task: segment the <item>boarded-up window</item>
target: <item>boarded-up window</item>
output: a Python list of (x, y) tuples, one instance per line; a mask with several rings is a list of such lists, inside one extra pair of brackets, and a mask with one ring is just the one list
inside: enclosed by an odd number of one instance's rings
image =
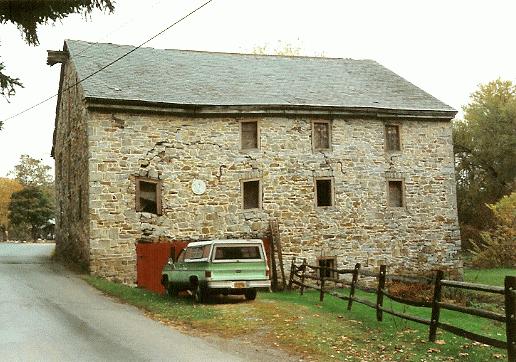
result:
[(243, 208), (246, 209), (261, 208), (261, 189), (259, 180), (254, 180), (250, 181), (243, 181), (242, 184)]
[(136, 181), (136, 211), (141, 212), (147, 212), (159, 215), (161, 215), (161, 183), (159, 180), (143, 179), (138, 178)]
[(389, 151), (399, 151), (400, 149), (400, 139), (399, 126), (397, 125), (386, 125), (385, 127), (386, 143), (386, 150)]
[(318, 207), (325, 206), (333, 206), (333, 196), (332, 179), (316, 179), (315, 183), (316, 185), (316, 204)]
[(330, 149), (331, 130), (330, 126), (330, 122), (326, 121), (319, 121), (317, 122), (313, 122), (313, 146), (314, 150), (326, 150)]
[(327, 278), (336, 278), (338, 274), (337, 274), (333, 271), (328, 269), (335, 269), (336, 267), (336, 257), (320, 257), (318, 260), (318, 265), (321, 269), (319, 271), (321, 279), (322, 277)]
[(241, 150), (250, 149), (259, 149), (258, 140), (258, 121), (246, 121), (240, 123), (241, 127)]
[(403, 203), (403, 182), (401, 181), (388, 181), (388, 205), (391, 207), (400, 207), (404, 206)]

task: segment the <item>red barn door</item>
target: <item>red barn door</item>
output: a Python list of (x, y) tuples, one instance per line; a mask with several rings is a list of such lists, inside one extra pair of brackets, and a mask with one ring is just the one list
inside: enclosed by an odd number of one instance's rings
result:
[(136, 243), (137, 267), (137, 286), (143, 288), (156, 292), (161, 293), (165, 291), (161, 283), (161, 272), (169, 257), (171, 257), (172, 249), (175, 248), (176, 252), (176, 256), (186, 246), (187, 242), (178, 241), (174, 242), (146, 243)]

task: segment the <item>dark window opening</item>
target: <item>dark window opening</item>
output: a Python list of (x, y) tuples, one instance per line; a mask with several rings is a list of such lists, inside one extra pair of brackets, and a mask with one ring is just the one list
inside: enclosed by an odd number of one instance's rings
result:
[(256, 181), (249, 181), (243, 182), (243, 208), (246, 209), (261, 208), (260, 201), (260, 181)]
[(146, 180), (142, 180), (137, 180), (136, 197), (136, 211), (141, 212), (146, 212), (160, 215), (161, 213), (160, 183), (156, 181)]
[(399, 151), (400, 149), (400, 141), (399, 126), (397, 125), (386, 125), (385, 129), (386, 139), (386, 149), (389, 151)]
[(321, 149), (330, 149), (330, 122), (313, 122), (313, 131), (314, 149), (318, 150)]
[(389, 181), (388, 184), (389, 191), (388, 200), (388, 205), (391, 207), (402, 207), (403, 205), (403, 182), (401, 181)]
[(258, 125), (256, 121), (251, 122), (241, 122), (241, 149), (258, 149)]
[(332, 187), (332, 179), (320, 179), (316, 181), (316, 198), (317, 206), (333, 206)]
[[(319, 269), (319, 273), (321, 278), (335, 278), (336, 274), (334, 271), (328, 269), (335, 269), (336, 267), (336, 261), (335, 257), (330, 257), (332, 258), (322, 258), (318, 259), (318, 266), (322, 269)], [(324, 268), (329, 268), (327, 269)]]

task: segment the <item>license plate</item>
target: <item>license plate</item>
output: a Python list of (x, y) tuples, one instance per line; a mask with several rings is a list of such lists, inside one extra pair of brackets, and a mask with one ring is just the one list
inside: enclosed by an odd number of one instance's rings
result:
[(234, 288), (244, 288), (246, 287), (246, 283), (244, 282), (234, 282)]

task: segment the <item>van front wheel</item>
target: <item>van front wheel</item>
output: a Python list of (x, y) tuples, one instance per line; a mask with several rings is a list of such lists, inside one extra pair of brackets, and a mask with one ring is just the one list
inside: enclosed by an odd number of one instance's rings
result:
[(247, 300), (254, 300), (256, 299), (257, 293), (256, 289), (246, 289), (245, 294), (246, 301)]

